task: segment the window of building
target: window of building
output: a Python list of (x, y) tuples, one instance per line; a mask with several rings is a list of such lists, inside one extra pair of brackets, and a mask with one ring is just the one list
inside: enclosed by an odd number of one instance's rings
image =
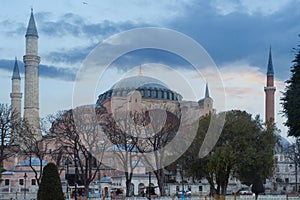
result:
[(31, 185), (36, 185), (36, 179), (31, 179)]
[(289, 183), (289, 178), (285, 178), (285, 183)]
[(19, 179), (19, 185), (24, 185), (24, 179)]
[(285, 167), (285, 172), (289, 172), (289, 166), (287, 164)]
[(203, 186), (201, 184), (199, 187), (199, 192), (202, 192), (203, 188)]
[(10, 180), (9, 179), (5, 179), (4, 184), (6, 186), (8, 186), (10, 184)]

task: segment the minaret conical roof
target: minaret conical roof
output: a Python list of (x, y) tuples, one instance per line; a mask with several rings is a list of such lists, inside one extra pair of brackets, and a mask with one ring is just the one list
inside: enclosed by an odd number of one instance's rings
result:
[(206, 83), (205, 96), (205, 98), (209, 98), (210, 96), (209, 97), (209, 92), (208, 83)]
[(270, 46), (269, 54), (268, 67), (267, 72), (267, 76), (273, 76), (274, 74), (273, 66), (272, 61), (272, 57), (271, 48)]
[(30, 36), (34, 36), (38, 37), (38, 34), (35, 22), (33, 13), (33, 9), (31, 9), (31, 14), (27, 29), (25, 37)]
[(20, 75), (19, 70), (17, 59), (18, 58), (15, 58), (15, 62), (13, 72), (12, 79), (19, 79), (20, 80), (21, 79)]

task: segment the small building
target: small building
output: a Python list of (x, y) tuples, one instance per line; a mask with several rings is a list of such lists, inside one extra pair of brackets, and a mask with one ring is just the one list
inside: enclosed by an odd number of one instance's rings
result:
[(36, 196), (38, 189), (38, 184), (36, 178), (35, 179), (36, 174), (36, 172), (39, 177), (41, 164), (43, 168), (47, 163), (45, 160), (41, 160), (38, 158), (29, 158), (24, 160), (19, 164), (18, 164), (13, 168), (2, 173), (2, 177), (3, 181), (0, 184), (0, 188), (1, 194), (2, 196), (9, 195), (14, 197), (15, 198), (21, 195), (21, 196), (26, 195), (30, 196), (32, 195)]

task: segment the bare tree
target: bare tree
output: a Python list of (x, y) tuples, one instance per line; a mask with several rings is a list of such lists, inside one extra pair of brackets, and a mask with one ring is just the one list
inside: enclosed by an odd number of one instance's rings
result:
[(100, 123), (102, 126), (104, 132), (107, 136), (110, 141), (114, 145), (113, 148), (115, 161), (114, 166), (117, 170), (123, 171), (126, 179), (126, 197), (131, 196), (130, 189), (132, 178), (134, 171), (141, 161), (141, 156), (138, 156), (138, 150), (137, 145), (139, 138), (135, 136), (142, 132), (140, 124), (144, 121), (144, 116), (142, 116), (137, 113), (128, 112), (124, 111), (117, 111), (112, 117), (112, 114), (105, 114), (101, 115)]
[[(44, 160), (48, 152), (47, 153), (48, 148), (48, 144), (46, 140), (41, 140), (36, 137), (36, 131), (30, 124), (25, 121), (22, 122), (21, 130), (19, 133), (19, 137), (21, 141), (20, 145), (21, 154), (27, 158), (29, 159), (29, 165), (33, 172), (34, 172), (36, 181), (38, 185), (40, 185), (44, 163), (45, 162)], [(39, 163), (38, 167), (35, 162), (34, 164), (33, 162), (34, 158), (38, 160)]]
[[(143, 144), (138, 146), (139, 152), (143, 153), (143, 160), (148, 164), (150, 171), (154, 170), (153, 171), (157, 179), (158, 185), (160, 192), (160, 194), (164, 196), (166, 194), (164, 186), (165, 164), (165, 160), (169, 152), (164, 150), (164, 148), (176, 135), (180, 124), (179, 119), (176, 115), (169, 111), (158, 109), (156, 109), (145, 113), (146, 117), (145, 123), (147, 131), (144, 131), (147, 133), (147, 137), (144, 139)], [(146, 153), (150, 151), (152, 152), (152, 156), (148, 156)]]
[[(131, 181), (134, 170), (139, 162), (144, 162), (149, 167), (149, 172), (153, 171), (157, 179), (161, 195), (165, 195), (164, 185), (164, 152), (160, 150), (174, 138), (179, 125), (179, 118), (175, 115), (168, 111), (158, 109), (148, 110), (136, 110), (124, 111), (124, 109), (119, 110), (115, 110), (113, 114), (106, 114), (102, 115), (102, 119), (100, 121), (104, 131), (107, 135), (111, 142), (115, 144), (117, 148), (120, 165), (123, 169), (126, 179), (126, 196), (129, 196), (130, 186)], [(150, 151), (152, 154), (148, 155)]]
[(95, 178), (100, 169), (100, 167), (102, 164), (103, 153), (106, 145), (105, 138), (102, 137), (101, 127), (99, 127), (95, 113), (94, 107), (91, 106), (81, 107), (71, 110), (66, 111), (52, 124), (51, 133), (55, 135), (57, 147), (56, 151), (61, 151), (74, 161), (75, 173), (75, 185), (80, 181), (84, 185), (85, 189), (85, 195), (87, 196), (89, 189), (89, 185)]
[(15, 111), (11, 109), (11, 107), (6, 104), (0, 104), (0, 122), (1, 138), (0, 155), (0, 168), (3, 168), (3, 161), (8, 158), (15, 154), (17, 150), (18, 150), (16, 145), (17, 143), (17, 134), (15, 134), (19, 131), (20, 127), (20, 120), (18, 117), (18, 113)]

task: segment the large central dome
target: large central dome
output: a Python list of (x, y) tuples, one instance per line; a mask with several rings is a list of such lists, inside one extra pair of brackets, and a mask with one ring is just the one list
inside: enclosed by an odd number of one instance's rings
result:
[(144, 89), (156, 88), (157, 89), (164, 89), (168, 90), (168, 87), (162, 82), (156, 79), (150, 77), (144, 76), (135, 76), (133, 77), (129, 77), (121, 80), (115, 84), (110, 88), (114, 90), (124, 88), (128, 89), (128, 88), (133, 90)]
[(149, 77), (145, 76), (132, 76), (134, 77), (129, 77), (121, 80), (112, 86), (109, 90), (98, 96), (97, 104), (101, 104), (103, 102), (107, 99), (109, 99), (113, 97), (125, 97), (129, 95), (132, 91), (139, 91), (143, 99), (149, 99), (166, 100), (177, 101), (182, 99), (181, 95), (169, 89), (166, 84), (154, 78)]

